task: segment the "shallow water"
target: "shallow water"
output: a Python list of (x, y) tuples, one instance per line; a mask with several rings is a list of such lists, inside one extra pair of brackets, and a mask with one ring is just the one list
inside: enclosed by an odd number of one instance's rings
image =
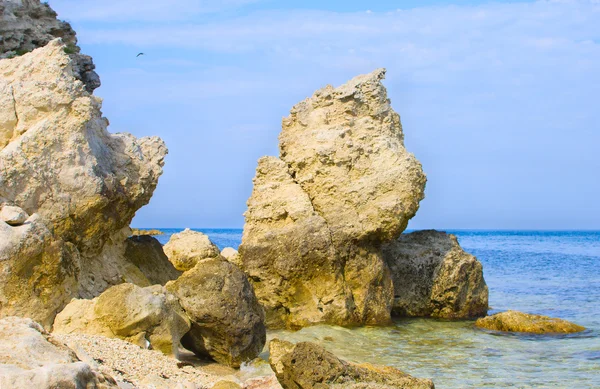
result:
[[(277, 331), (269, 333), (269, 338), (277, 337), (294, 341), (317, 341), (340, 357), (357, 362), (368, 362), (393, 366), (416, 376), (432, 378), (438, 388), (481, 388), (485, 387), (548, 388), (600, 388), (600, 232), (481, 231), (450, 231), (457, 236), (464, 249), (478, 257), (483, 264), (485, 278), (489, 287), (491, 312), (512, 309), (558, 317), (573, 321), (588, 328), (584, 333), (568, 336), (540, 336), (502, 335), (475, 329), (471, 321), (452, 322), (427, 319), (398, 319), (392, 326), (349, 329), (329, 326), (315, 326), (295, 332)], [(237, 247), (241, 240), (241, 230), (198, 229), (208, 235), (221, 248), (226, 246)], [(247, 367), (240, 374), (254, 374), (269, 369), (264, 365)], [(169, 240), (169, 234), (157, 238), (164, 243)], [(171, 234), (181, 230), (163, 230)]]

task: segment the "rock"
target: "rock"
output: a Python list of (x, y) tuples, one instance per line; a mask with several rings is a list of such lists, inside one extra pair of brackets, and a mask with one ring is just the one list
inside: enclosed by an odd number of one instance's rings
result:
[(221, 252), (220, 255), (227, 260), (227, 261), (232, 263), (239, 267), (243, 266), (242, 265), (238, 251), (233, 248), (229, 247), (225, 247)]
[(283, 389), (275, 376), (264, 376), (260, 377), (252, 378), (244, 382), (244, 389)]
[(358, 76), (339, 88), (327, 86), (293, 108), (289, 117), (283, 120), (283, 129), (280, 135), (280, 158), (266, 157), (259, 160), (252, 194), (249, 200), (240, 253), (243, 270), (249, 275), (260, 301), (265, 306), (269, 326), (294, 328), (319, 323), (345, 325), (389, 323), (393, 296), (393, 285), (381, 252), (381, 245), (398, 237), (417, 210), (424, 193), (426, 178), (417, 159), (405, 150), (399, 115), (393, 111), (382, 83), (385, 71), (381, 69), (367, 75)]
[(208, 356), (220, 363), (234, 367), (239, 367), (241, 363), (256, 358), (262, 350), (266, 340), (266, 333), (263, 310), (256, 297), (253, 288), (242, 271), (234, 265), (221, 258), (213, 258), (201, 261), (193, 268), (174, 281), (167, 283), (166, 288), (179, 299), (180, 303), (192, 322), (192, 327), (182, 340), (182, 346), (201, 356)]
[(132, 284), (122, 284), (110, 288), (98, 297), (92, 300), (74, 300), (66, 306), (64, 310), (57, 315), (54, 324), (54, 332), (58, 334), (69, 334), (76, 333), (120, 338), (144, 348), (151, 347), (164, 353), (177, 356), (180, 339), (190, 330), (190, 322), (180, 306), (176, 298), (169, 293), (160, 285), (142, 288)]
[(212, 389), (242, 389), (242, 387), (238, 384), (234, 382), (230, 381), (219, 381), (212, 386)]
[(79, 360), (74, 351), (56, 340), (50, 335), (38, 324), (29, 319), (14, 317), (8, 317), (0, 320), (0, 388), (23, 389), (35, 388), (40, 389), (48, 389), (63, 388), (67, 389), (86, 388), (106, 389), (118, 387), (113, 378), (100, 372), (94, 367)]
[(396, 240), (384, 246), (384, 257), (391, 271), (395, 291), (394, 298), (393, 313), (402, 316), (420, 316), (453, 319), (473, 318), (486, 315), (488, 307), (488, 289), (484, 279), (482, 265), (475, 257), (463, 251), (454, 235), (431, 230), (403, 234)]
[[(72, 257), (78, 256), (76, 280), (79, 288), (63, 298), (65, 305), (71, 297), (93, 298), (111, 286), (127, 281), (148, 283), (142, 272), (124, 258), (128, 227), (136, 211), (150, 200), (162, 171), (163, 161), (167, 151), (163, 141), (156, 137), (137, 139), (129, 134), (108, 134), (107, 129), (108, 121), (100, 115), (101, 100), (85, 91), (82, 83), (74, 77), (73, 60), (65, 52), (65, 45), (54, 39), (48, 45), (16, 58), (0, 60), (0, 109), (0, 134), (0, 196), (7, 202), (24, 210), (29, 215), (38, 214), (39, 221), (46, 226), (51, 236), (44, 240), (71, 247)], [(52, 285), (59, 280), (50, 278), (43, 272), (32, 272), (38, 259), (20, 256), (9, 260), (19, 262), (24, 271), (0, 277), (13, 277), (16, 283), (33, 288), (35, 284), (44, 284), (47, 290), (61, 290), (61, 285)], [(6, 240), (6, 234), (19, 237), (3, 227), (0, 237), (0, 242)], [(13, 295), (17, 299), (30, 299), (31, 292)], [(38, 311), (19, 313), (37, 319)], [(72, 268), (65, 260), (52, 266)], [(0, 309), (0, 317), (11, 313), (6, 312), (3, 305)], [(51, 306), (55, 313), (63, 306)], [(73, 272), (63, 270), (63, 274), (72, 276)], [(22, 303), (9, 300), (8, 305)], [(11, 270), (4, 264), (3, 272)]]
[(152, 229), (148, 230), (142, 229), (132, 228), (131, 233), (132, 236), (143, 235), (164, 235), (164, 232), (160, 230)]
[(173, 234), (168, 242), (164, 247), (164, 251), (167, 256), (176, 269), (180, 271), (186, 271), (191, 269), (200, 261), (204, 259), (217, 257), (221, 254), (219, 248), (204, 234), (200, 232), (185, 229), (182, 233)]
[(494, 331), (542, 334), (563, 333), (574, 333), (584, 331), (584, 327), (578, 325), (565, 320), (539, 315), (529, 314), (510, 310), (505, 312), (499, 313), (493, 315), (478, 319), (475, 324), (477, 327)]
[(66, 45), (65, 52), (69, 54), (74, 64), (74, 76), (84, 84), (86, 89), (90, 94), (101, 85), (99, 77), (94, 71), (95, 67), (90, 56), (81, 54), (77, 42), (76, 34), (69, 23), (57, 19), (57, 15), (46, 2), (41, 2), (37, 0), (5, 0), (0, 3), (0, 59), (19, 56), (46, 45), (52, 40), (60, 37)]
[(0, 220), (6, 223), (11, 226), (18, 226), (23, 225), (29, 216), (26, 212), (19, 207), (7, 205), (4, 205), (0, 210)]
[(182, 273), (176, 269), (166, 256), (160, 243), (156, 238), (148, 235), (135, 235), (126, 239), (125, 259), (140, 269), (140, 270), (152, 285), (156, 284), (165, 285), (168, 281), (177, 279)]
[(269, 343), (270, 356), (269, 361), (283, 389), (358, 388), (413, 388), (434, 389), (432, 380), (416, 378), (390, 367), (349, 363), (340, 359), (317, 344), (306, 342), (301, 342), (296, 345), (275, 339)]

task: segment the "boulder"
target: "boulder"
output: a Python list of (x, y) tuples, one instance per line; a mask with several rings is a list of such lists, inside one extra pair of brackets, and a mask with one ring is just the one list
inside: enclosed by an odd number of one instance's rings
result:
[(289, 117), (283, 120), (283, 129), (280, 135), (280, 158), (264, 157), (259, 160), (252, 193), (249, 200), (240, 253), (242, 268), (249, 275), (260, 301), (265, 307), (269, 326), (294, 328), (319, 323), (346, 325), (388, 323), (394, 294), (390, 274), (381, 254), (381, 245), (394, 239), (405, 229), (409, 219), (414, 216), (423, 197), (426, 179), (419, 162), (404, 147), (399, 115), (393, 110), (382, 82), (385, 71), (380, 69), (370, 74), (358, 76), (339, 88), (327, 86), (293, 108)]
[(417, 316), (453, 319), (461, 319), (485, 316), (488, 308), (488, 289), (484, 279), (482, 265), (475, 257), (463, 251), (454, 235), (432, 230), (402, 234), (399, 238), (383, 247), (384, 258), (391, 271), (394, 287), (394, 296), (393, 313), (402, 316)]
[(221, 258), (204, 259), (176, 280), (166, 284), (167, 289), (179, 299), (180, 303), (192, 322), (192, 327), (182, 340), (182, 346), (201, 356), (207, 356), (222, 364), (238, 368), (242, 362), (256, 358), (262, 350), (266, 340), (266, 332), (263, 310), (256, 297), (253, 289), (245, 275), (239, 268)]
[(182, 273), (175, 268), (163, 251), (163, 247), (157, 239), (148, 235), (135, 235), (130, 237), (126, 240), (125, 259), (137, 267), (144, 275), (151, 285), (157, 284), (164, 285), (169, 281), (177, 279)]
[(164, 247), (164, 251), (167, 256), (176, 269), (180, 271), (186, 271), (191, 269), (200, 261), (204, 259), (218, 257), (220, 254), (220, 250), (215, 244), (211, 242), (207, 235), (200, 232), (194, 231), (188, 228), (182, 232), (172, 235), (169, 241)]
[(163, 286), (158, 285), (142, 288), (132, 284), (121, 284), (110, 288), (98, 297), (92, 300), (75, 299), (68, 304), (63, 311), (58, 314), (54, 323), (54, 332), (58, 334), (69, 334), (76, 333), (120, 338), (145, 348), (151, 347), (164, 353), (177, 356), (181, 338), (190, 330), (190, 323), (175, 297), (168, 293)]
[(475, 324), (477, 327), (493, 331), (526, 333), (541, 334), (559, 334), (580, 332), (586, 329), (581, 326), (561, 319), (509, 310), (509, 311), (498, 313), (493, 315), (478, 319)]
[(242, 265), (238, 251), (233, 248), (229, 247), (225, 247), (221, 252), (220, 254), (223, 258), (239, 267)]
[(54, 389), (58, 388), (65, 389), (92, 388), (100, 389), (119, 388), (113, 378), (99, 371), (95, 367), (81, 361), (77, 356), (75, 352), (56, 340), (38, 324), (29, 319), (14, 317), (8, 317), (0, 320), (0, 388), (21, 389)]
[(3, 205), (0, 210), (0, 221), (4, 221), (6, 223), (11, 226), (19, 226), (25, 223), (29, 216), (26, 212), (19, 207), (7, 205)]
[(91, 93), (101, 85), (99, 76), (94, 72), (95, 66), (90, 56), (81, 54), (77, 41), (76, 34), (69, 23), (57, 19), (57, 15), (46, 2), (38, 0), (5, 0), (0, 3), (0, 59), (16, 57), (48, 44), (52, 39), (61, 38), (66, 45), (65, 51), (71, 58), (74, 64), (74, 76), (84, 84), (87, 91)]
[(283, 389), (319, 389), (323, 388), (388, 389), (396, 388), (433, 389), (434, 385), (431, 380), (416, 378), (391, 367), (379, 366), (368, 364), (353, 364), (340, 359), (317, 344), (306, 342), (295, 344), (274, 339), (269, 344), (269, 361)]
[[(136, 211), (150, 200), (162, 171), (163, 161), (167, 151), (163, 141), (156, 137), (137, 139), (129, 134), (109, 134), (107, 130), (108, 120), (101, 116), (101, 100), (86, 91), (83, 84), (75, 78), (73, 60), (65, 51), (66, 46), (58, 39), (49, 42), (46, 46), (19, 57), (0, 60), (0, 109), (0, 138), (5, 140), (0, 142), (0, 196), (4, 201), (20, 208), (29, 215), (38, 214), (39, 222), (45, 225), (50, 234), (45, 242), (53, 241), (72, 252), (69, 257), (78, 257), (76, 280), (79, 288), (71, 294), (65, 294), (64, 303), (73, 297), (93, 298), (109, 287), (127, 281), (147, 283), (143, 273), (124, 258), (125, 246), (129, 225)], [(48, 278), (44, 272), (33, 272), (39, 261), (38, 257), (22, 256), (8, 260), (20, 262), (23, 271), (0, 276), (18, 278), (21, 285), (43, 284), (50, 290), (60, 290), (59, 279)], [(17, 235), (2, 227), (0, 242)], [(24, 316), (36, 317), (37, 311), (21, 312)], [(64, 260), (52, 266), (71, 267)], [(16, 299), (29, 299), (30, 293), (23, 293)], [(1, 307), (0, 316), (11, 314)], [(56, 313), (62, 306), (51, 306)], [(70, 277), (74, 273), (65, 271)]]

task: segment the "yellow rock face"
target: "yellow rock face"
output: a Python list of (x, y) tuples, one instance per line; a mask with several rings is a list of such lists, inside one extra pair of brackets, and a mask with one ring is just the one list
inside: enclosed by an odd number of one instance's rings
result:
[(495, 331), (510, 332), (516, 332), (540, 334), (565, 333), (574, 333), (584, 331), (586, 328), (565, 320), (539, 315), (528, 314), (516, 311), (507, 311), (476, 320), (477, 327)]

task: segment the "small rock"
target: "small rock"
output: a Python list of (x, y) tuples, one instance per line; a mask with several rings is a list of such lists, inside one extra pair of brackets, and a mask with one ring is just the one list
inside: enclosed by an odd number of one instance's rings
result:
[(480, 328), (496, 331), (507, 332), (514, 332), (542, 334), (574, 333), (584, 331), (586, 328), (565, 320), (539, 315), (529, 314), (510, 310), (508, 311), (481, 318), (476, 321), (475, 325)]
[(204, 259), (217, 257), (221, 254), (219, 248), (203, 233), (195, 231), (186, 228), (183, 232), (172, 235), (169, 241), (164, 247), (164, 251), (167, 256), (176, 269), (180, 271), (186, 271), (191, 269), (200, 261)]
[(238, 251), (233, 248), (229, 247), (225, 247), (221, 252), (221, 256), (227, 260), (227, 261), (232, 263), (239, 267), (243, 266), (242, 265), (240, 257)]
[(212, 386), (212, 389), (242, 389), (242, 386), (234, 382), (230, 381), (219, 381)]
[(6, 223), (12, 226), (19, 226), (24, 224), (29, 217), (29, 215), (21, 208), (16, 206), (4, 205), (0, 211), (0, 219)]

